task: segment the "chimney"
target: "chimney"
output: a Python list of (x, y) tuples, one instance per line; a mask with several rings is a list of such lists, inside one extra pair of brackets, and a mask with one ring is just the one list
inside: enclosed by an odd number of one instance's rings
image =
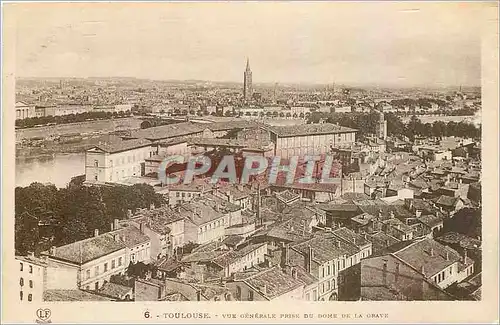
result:
[(54, 256), (56, 252), (56, 246), (51, 246), (50, 251), (49, 249), (49, 254), (52, 256)]
[(130, 209), (128, 209), (127, 212), (127, 217), (130, 218), (133, 216), (132, 210)]
[(145, 223), (144, 221), (141, 221), (139, 225), (140, 229), (139, 227), (141, 233), (144, 233), (144, 229)]
[(467, 263), (467, 257), (468, 259), (467, 252), (467, 248), (464, 248), (464, 263)]
[(421, 274), (424, 275), (424, 278), (426, 274), (425, 273), (425, 268), (423, 264), (421, 267)]
[(312, 272), (311, 271), (312, 265), (313, 254), (313, 250), (311, 246), (309, 246), (308, 249), (308, 251), (306, 255), (306, 263), (305, 268), (308, 273)]
[(297, 280), (298, 276), (296, 268), (292, 267), (291, 270), (292, 277), (296, 280)]
[(94, 229), (94, 237), (100, 236), (99, 235), (99, 229)]
[(115, 233), (114, 232), (113, 237), (114, 241), (118, 242), (120, 239), (119, 234)]
[(34, 252), (33, 251), (29, 251), (28, 254), (28, 256), (34, 258), (35, 256), (34, 257)]
[(390, 245), (390, 241), (388, 238), (386, 241), (386, 246), (389, 247)]
[(114, 227), (114, 223), (111, 223), (110, 226), (110, 231), (114, 231), (115, 230)]
[(430, 256), (433, 257), (434, 255), (434, 251), (432, 247), (430, 250)]
[(417, 218), (421, 217), (422, 213), (422, 210), (418, 209), (417, 211), (416, 209), (416, 218)]
[(383, 276), (383, 285), (386, 286), (387, 284), (387, 260), (384, 260), (383, 263), (382, 278)]
[(338, 249), (339, 248), (341, 247), (341, 242), (340, 241), (336, 241), (336, 245)]
[(154, 203), (151, 203), (150, 206), (150, 210), (154, 210), (155, 208), (155, 207)]
[(390, 218), (395, 218), (395, 215), (393, 211), (390, 211), (389, 216), (390, 214)]
[(114, 221), (113, 230), (117, 230), (119, 227), (119, 219), (114, 219)]
[(196, 293), (196, 297), (197, 301), (201, 301), (201, 290), (197, 290)]
[(449, 252), (447, 250), (446, 253), (446, 261), (449, 261), (450, 260), (449, 256)]
[(284, 253), (283, 260), (283, 266), (287, 265), (289, 262), (289, 244), (286, 244), (283, 249), (283, 255)]
[(353, 244), (356, 245), (356, 239), (357, 238), (353, 237)]
[(265, 284), (261, 286), (261, 291), (265, 296), (267, 293), (267, 285)]
[(178, 204), (175, 208), (176, 212), (178, 213), (182, 212), (180, 211), (180, 207)]

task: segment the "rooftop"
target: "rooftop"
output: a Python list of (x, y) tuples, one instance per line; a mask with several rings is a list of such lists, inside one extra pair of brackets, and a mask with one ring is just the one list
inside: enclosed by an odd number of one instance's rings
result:
[(47, 251), (43, 253), (49, 256), (49, 257), (81, 265), (112, 253), (126, 248), (125, 244), (120, 241), (116, 241), (110, 236), (106, 234), (86, 239), (62, 246), (55, 248), (54, 255)]
[(96, 145), (92, 148), (97, 148), (105, 152), (110, 153), (116, 153), (130, 150), (143, 147), (151, 146), (151, 141), (144, 139), (132, 139), (128, 140), (114, 139), (114, 140)]
[[(240, 279), (259, 292), (269, 300), (278, 297), (304, 285), (302, 281), (293, 277), (285, 272), (279, 267), (276, 266), (262, 271), (244, 273), (240, 274)], [(248, 278), (244, 276), (248, 274)]]
[(76, 289), (74, 290), (48, 290), (44, 291), (43, 296), (43, 301), (112, 301), (112, 299), (81, 290)]
[(108, 282), (106, 282), (98, 292), (103, 295), (111, 297), (120, 299), (124, 296), (128, 294), (132, 294), (133, 288), (114, 283)]
[(440, 244), (432, 239), (424, 239), (407, 246), (394, 254), (394, 255), (407, 263), (420, 272), (423, 268), (426, 276), (431, 277), (445, 269), (456, 262), (460, 261), (461, 257), (459, 253), (452, 249)]
[(132, 248), (136, 246), (150, 241), (150, 238), (141, 232), (140, 230), (133, 226), (127, 226), (127, 227), (114, 231), (106, 233), (105, 235), (118, 235), (118, 239), (126, 246), (129, 248)]
[(325, 123), (321, 124), (305, 124), (299, 125), (281, 126), (277, 126), (269, 127), (270, 131), (276, 134), (281, 137), (305, 136), (310, 135), (328, 134), (345, 133), (357, 132), (357, 130), (350, 128), (341, 126), (334, 124)]

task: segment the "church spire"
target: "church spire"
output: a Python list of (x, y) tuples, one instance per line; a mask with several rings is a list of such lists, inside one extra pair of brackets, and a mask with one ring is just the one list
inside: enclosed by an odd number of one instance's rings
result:
[(250, 71), (250, 68), (249, 59), (247, 56), (246, 70), (246, 71)]

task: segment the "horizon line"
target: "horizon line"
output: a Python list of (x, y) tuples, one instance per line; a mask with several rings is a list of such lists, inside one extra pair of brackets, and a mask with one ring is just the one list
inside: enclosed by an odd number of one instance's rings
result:
[[(261, 82), (253, 82), (254, 85), (293, 85), (316, 86), (330, 86), (335, 85), (335, 87), (362, 87), (393, 88), (458, 88), (462, 87), (471, 88), (481, 88), (483, 85), (468, 85), (460, 84), (438, 85), (426, 85), (422, 84), (406, 85), (399, 85), (391, 83), (371, 83), (333, 82), (317, 82), (295, 81), (263, 81)], [(141, 81), (175, 82), (195, 82), (227, 84), (243, 84), (243, 82), (231, 80), (217, 80), (195, 79), (163, 79), (142, 77), (126, 76), (93, 76), (81, 77), (43, 76), (19, 76), (14, 79), (44, 79), (73, 80), (104, 79), (135, 79)]]

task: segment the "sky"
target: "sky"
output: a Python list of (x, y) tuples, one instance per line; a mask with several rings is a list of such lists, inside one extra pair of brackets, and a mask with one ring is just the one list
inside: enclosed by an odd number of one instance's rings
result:
[(254, 83), (325, 83), (374, 85), (425, 86), (479, 86), (481, 74), (481, 13), (485, 3), (411, 3), (280, 2), (264, 3), (250, 2), (214, 3), (150, 3), (138, 4), (116, 3), (112, 4), (100, 3), (87, 4), (37, 3), (15, 5), (16, 25), (16, 77), (131, 77), (157, 79), (229, 81), (242, 82), (247, 56), (250, 60)]

